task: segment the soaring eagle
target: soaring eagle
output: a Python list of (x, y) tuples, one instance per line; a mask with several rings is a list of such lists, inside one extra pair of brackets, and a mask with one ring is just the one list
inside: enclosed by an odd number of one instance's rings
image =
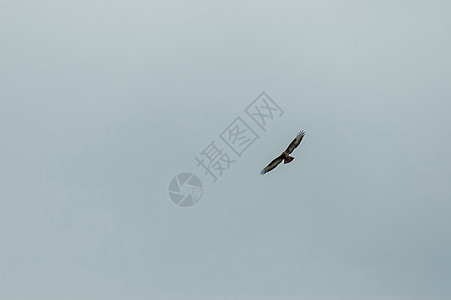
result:
[(303, 138), (305, 134), (305, 132), (304, 131), (300, 131), (296, 137), (289, 145), (287, 149), (279, 156), (270, 162), (260, 173), (262, 175), (272, 170), (277, 167), (277, 165), (284, 161), (284, 164), (290, 163), (294, 158), (294, 157), (289, 156), (293, 151), (299, 145)]

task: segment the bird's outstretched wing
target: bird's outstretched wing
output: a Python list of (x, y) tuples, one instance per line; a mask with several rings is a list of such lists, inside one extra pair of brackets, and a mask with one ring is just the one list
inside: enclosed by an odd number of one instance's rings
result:
[(288, 147), (285, 152), (288, 152), (286, 153), (291, 154), (294, 149), (299, 145), (303, 138), (305, 134), (305, 132), (304, 131), (300, 131), (296, 137), (290, 144)]
[(277, 167), (277, 165), (281, 163), (283, 161), (283, 157), (281, 154), (280, 156), (271, 161), (260, 173), (262, 175), (272, 170)]

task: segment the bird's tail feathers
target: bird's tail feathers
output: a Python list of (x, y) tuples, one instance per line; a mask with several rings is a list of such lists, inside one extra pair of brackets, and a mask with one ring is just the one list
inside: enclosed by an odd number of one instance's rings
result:
[(287, 157), (289, 158), (284, 159), (284, 164), (290, 163), (294, 158), (295, 157), (289, 156)]

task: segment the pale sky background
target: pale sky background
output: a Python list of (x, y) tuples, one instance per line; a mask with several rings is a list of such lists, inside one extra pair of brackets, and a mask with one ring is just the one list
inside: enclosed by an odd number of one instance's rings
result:
[[(4, 1), (0, 5), (0, 299), (310, 299), (321, 300), (350, 299), (423, 300), (451, 298), (451, 141), (451, 26), (450, 1), (153, 1), (130, 0)], [(264, 90), (286, 111), (255, 143), (214, 185), (197, 169), (194, 157), (222, 132)], [(196, 172), (206, 188), (200, 202), (191, 208), (179, 208), (170, 201), (167, 191), (170, 179), (180, 172)], [(301, 128), (307, 133), (292, 162), (261, 177), (258, 171), (283, 150)]]

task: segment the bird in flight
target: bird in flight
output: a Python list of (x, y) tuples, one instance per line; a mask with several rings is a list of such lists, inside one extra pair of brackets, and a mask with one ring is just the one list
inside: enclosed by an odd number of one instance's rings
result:
[(304, 131), (300, 131), (296, 137), (289, 145), (287, 149), (279, 156), (270, 162), (260, 173), (262, 175), (272, 170), (278, 166), (282, 161), (283, 160), (285, 164), (289, 163), (295, 158), (290, 156), (290, 155), (294, 150), (299, 145), (303, 138), (305, 134), (305, 132)]

